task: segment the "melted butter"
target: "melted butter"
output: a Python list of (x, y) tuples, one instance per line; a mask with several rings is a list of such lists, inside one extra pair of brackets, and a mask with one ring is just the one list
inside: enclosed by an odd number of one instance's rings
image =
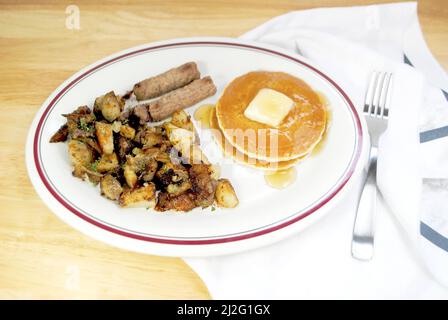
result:
[(268, 88), (261, 88), (251, 101), (248, 106), (244, 111), (244, 115), (249, 119), (269, 126), (270, 127), (278, 127), (290, 111), (294, 105), (294, 101), (286, 95), (278, 91)]
[(213, 110), (215, 106), (212, 104), (206, 104), (201, 106), (195, 111), (194, 115), (194, 119), (200, 124), (202, 128), (210, 128), (210, 118)]
[(297, 172), (294, 166), (290, 168), (273, 172), (266, 172), (264, 177), (267, 184), (272, 187), (278, 189), (283, 189), (295, 182), (297, 176)]

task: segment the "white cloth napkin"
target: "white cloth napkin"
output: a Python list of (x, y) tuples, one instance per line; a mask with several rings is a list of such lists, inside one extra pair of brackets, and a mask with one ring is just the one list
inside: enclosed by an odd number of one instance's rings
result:
[(448, 93), (448, 76), (431, 55), (423, 39), (417, 16), (417, 3), (405, 3), (354, 7), (317, 9), (294, 12), (275, 18), (241, 37), (276, 45), (303, 55), (311, 60), (344, 88), (358, 107), (362, 107), (366, 87), (370, 73), (374, 70), (394, 72), (394, 82), (388, 131), (380, 142), (380, 159), (378, 165), (378, 184), (384, 198), (378, 211), (374, 259), (370, 262), (360, 262), (351, 258), (350, 249), (353, 223), (355, 214), (353, 196), (349, 195), (337, 208), (322, 220), (300, 234), (270, 246), (238, 254), (220, 257), (186, 259), (187, 263), (198, 273), (215, 299), (240, 299), (380, 298), (448, 298), (448, 289), (439, 283), (448, 284), (448, 166), (444, 160), (448, 159), (448, 126)]

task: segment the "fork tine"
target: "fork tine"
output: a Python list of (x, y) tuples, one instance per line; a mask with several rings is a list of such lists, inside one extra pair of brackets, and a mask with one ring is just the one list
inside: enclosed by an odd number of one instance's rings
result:
[(384, 78), (384, 80), (380, 89), (380, 92), (378, 104), (378, 112), (376, 113), (377, 117), (382, 118), (384, 115), (384, 109), (385, 109), (388, 92), (390, 81), (390, 73), (385, 73)]
[(385, 76), (385, 72), (380, 72), (378, 75), (378, 80), (376, 84), (373, 99), (372, 105), (372, 109), (370, 113), (370, 116), (376, 117), (376, 116), (379, 112), (380, 99)]
[(373, 102), (374, 93), (376, 86), (378, 78), (378, 72), (374, 71), (371, 75), (366, 93), (363, 112), (368, 115), (371, 111), (372, 106)]
[(380, 101), (380, 105), (382, 110), (380, 117), (384, 118), (388, 118), (389, 110), (389, 106), (388, 99), (390, 90), (391, 92), (392, 80), (392, 75), (391, 73), (387, 73), (385, 83), (383, 87), (382, 93), (382, 97)]

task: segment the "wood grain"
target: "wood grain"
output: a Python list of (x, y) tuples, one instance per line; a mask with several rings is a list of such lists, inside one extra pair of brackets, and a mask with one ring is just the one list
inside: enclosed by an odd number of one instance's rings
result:
[[(38, 197), (28, 179), (24, 162), (24, 148), (27, 131), (34, 115), (44, 100), (62, 81), (81, 68), (109, 54), (132, 46), (157, 40), (191, 36), (224, 36), (235, 37), (275, 16), (294, 10), (319, 7), (369, 4), (388, 1), (350, 1), (308, 0), (304, 1), (284, 0), (144, 1), (128, 2), (117, 0), (108, 2), (74, 1), (0, 1), (0, 104), (1, 108), (0, 145), (0, 285), (0, 298), (66, 298), (70, 299), (85, 298), (161, 298), (208, 299), (209, 295), (203, 283), (180, 259), (143, 255), (114, 248), (86, 237), (62, 222), (52, 214)], [(427, 42), (435, 55), (444, 66), (448, 68), (448, 11), (445, 0), (419, 1), (419, 15)], [(65, 9), (68, 4), (79, 5), (81, 15), (81, 30), (68, 30), (65, 26)]]

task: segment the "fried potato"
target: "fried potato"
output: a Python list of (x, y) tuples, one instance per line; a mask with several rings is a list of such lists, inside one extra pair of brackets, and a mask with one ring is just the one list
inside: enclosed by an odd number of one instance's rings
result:
[(93, 151), (88, 145), (80, 141), (76, 140), (71, 140), (68, 144), (68, 148), (70, 159), (73, 165), (76, 166), (88, 166), (92, 163), (94, 158)]
[(104, 95), (96, 98), (94, 105), (94, 111), (101, 111), (104, 118), (110, 122), (112, 122), (120, 116), (121, 112), (122, 106), (119, 100), (115, 94), (113, 90)]
[(163, 137), (161, 133), (154, 132), (151, 128), (147, 128), (143, 133), (140, 138), (140, 143), (146, 148), (152, 147), (156, 145), (161, 144), (163, 140)]
[(155, 159), (151, 159), (146, 165), (144, 170), (142, 174), (142, 179), (147, 182), (152, 181), (154, 177), (158, 167), (158, 164), (156, 160)]
[(115, 152), (111, 154), (103, 154), (99, 160), (96, 165), (96, 171), (100, 172), (100, 173), (112, 171), (118, 168), (119, 166), (118, 158)]
[(127, 164), (125, 164), (123, 170), (123, 174), (125, 178), (127, 185), (131, 188), (133, 188), (137, 182), (138, 178), (136, 173), (134, 169), (131, 165)]
[(173, 113), (172, 116), (171, 122), (173, 125), (193, 132), (194, 131), (194, 127), (190, 117), (184, 110), (180, 110)]
[(183, 193), (191, 188), (191, 183), (189, 179), (189, 175), (187, 170), (181, 165), (177, 165), (172, 163), (166, 163), (156, 172), (156, 176), (165, 189), (171, 196), (175, 196), (179, 195)]
[(50, 142), (51, 143), (63, 142), (67, 140), (68, 134), (68, 128), (67, 124), (65, 124), (61, 126), (55, 134), (51, 137)]
[(216, 180), (211, 177), (211, 170), (210, 165), (202, 164), (192, 164), (189, 170), (190, 179), (192, 184), (192, 189), (196, 197), (195, 200), (195, 204), (200, 207), (205, 208), (213, 204), (217, 182)]
[(184, 193), (177, 196), (172, 196), (164, 192), (160, 192), (158, 196), (158, 200), (155, 209), (157, 211), (161, 211), (161, 212), (170, 210), (181, 211), (185, 212), (193, 209), (196, 207), (195, 200), (194, 202), (195, 196), (191, 193)]
[(195, 136), (194, 132), (175, 126), (170, 123), (164, 125), (168, 138), (175, 148), (181, 152), (183, 157), (187, 159), (190, 164), (201, 164), (199, 163), (209, 164), (208, 160), (200, 148), (195, 142)]
[(215, 198), (218, 205), (218, 206), (226, 208), (232, 208), (236, 207), (239, 203), (239, 201), (237, 197), (234, 189), (229, 180), (225, 179), (219, 179), (217, 185), (215, 193)]
[(134, 139), (136, 131), (135, 130), (135, 129), (128, 125), (122, 125), (119, 131), (122, 136), (129, 139)]
[(142, 186), (137, 188), (131, 189), (127, 189), (120, 195), (119, 200), (119, 205), (123, 207), (133, 207), (133, 208), (137, 207), (154, 208), (156, 204), (156, 186), (152, 183), (146, 183)]
[[(143, 179), (145, 181), (150, 181), (154, 176), (154, 174), (157, 169), (158, 165), (155, 159), (156, 154), (155, 153), (146, 152), (138, 148), (134, 148), (133, 152), (136, 156), (128, 155), (126, 157), (126, 162), (123, 167), (123, 174), (127, 183), (130, 188), (134, 187), (136, 183), (139, 179)], [(157, 151), (157, 149), (154, 150)]]
[(102, 178), (100, 182), (100, 186), (101, 194), (105, 196), (107, 198), (113, 200), (118, 200), (120, 196), (123, 191), (123, 189), (120, 183), (116, 178), (109, 174)]
[(103, 153), (108, 154), (109, 154), (113, 153), (114, 149), (114, 144), (112, 126), (113, 125), (101, 122), (96, 122), (95, 125), (98, 142)]
[(112, 124), (112, 128), (113, 132), (118, 133), (120, 132), (122, 125), (123, 124), (119, 121), (114, 121)]
[(99, 173), (94, 171), (83, 165), (79, 164), (75, 164), (73, 168), (72, 174), (76, 177), (81, 179), (85, 181), (86, 180), (90, 182), (95, 185), (97, 185), (100, 181), (103, 175)]
[(171, 123), (175, 126), (185, 129), (194, 133), (194, 141), (195, 143), (199, 143), (199, 136), (196, 130), (192, 121), (191, 122), (191, 117), (188, 113), (183, 110), (179, 110), (179, 111), (174, 112), (172, 116)]

